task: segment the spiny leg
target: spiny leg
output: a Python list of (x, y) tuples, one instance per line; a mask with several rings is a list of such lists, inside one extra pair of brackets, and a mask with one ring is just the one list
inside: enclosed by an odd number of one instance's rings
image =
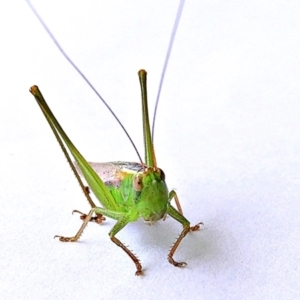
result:
[[(78, 241), (88, 223), (89, 222), (90, 222), (92, 218), (100, 218), (105, 220), (102, 213), (103, 212), (108, 216), (112, 218), (117, 219), (120, 217), (119, 214), (112, 211), (106, 210), (108, 209), (97, 207), (95, 207), (91, 209), (88, 215), (83, 214), (80, 212), (76, 210), (72, 212), (77, 212), (82, 214), (84, 217), (82, 218), (83, 222), (80, 228), (74, 237), (65, 237), (57, 235), (54, 236), (54, 238), (58, 237), (60, 241), (65, 242), (74, 242)], [(95, 213), (97, 217), (93, 217), (93, 214)]]
[(111, 240), (118, 246), (122, 248), (132, 260), (136, 266), (137, 271), (136, 269), (135, 275), (139, 276), (142, 275), (143, 275), (142, 266), (138, 259), (124, 244), (114, 236), (111, 236)]
[(135, 275), (139, 276), (143, 274), (142, 270), (142, 266), (139, 260), (119, 239), (118, 240), (115, 236), (118, 232), (128, 224), (131, 220), (128, 219), (128, 216), (124, 215), (124, 216), (120, 218), (109, 233), (109, 235), (112, 241), (113, 242), (118, 246), (124, 250), (127, 255), (131, 258), (134, 263), (136, 267), (136, 270)]
[[(54, 127), (53, 123), (48, 121), (51, 128), (63, 152), (80, 186), (85, 196), (91, 207), (91, 208), (95, 208), (96, 206), (90, 196), (90, 189), (89, 187), (84, 185), (83, 181), (82, 181), (74, 163), (71, 158), (63, 142), (61, 137), (58, 133), (55, 126)], [(96, 214), (97, 216), (91, 218), (91, 221), (94, 221), (99, 224), (106, 219), (100, 214)], [(78, 212), (82, 214), (81, 219), (84, 220), (87, 218), (87, 215), (80, 212)], [(74, 210), (77, 212), (79, 211)]]
[(56, 235), (54, 238), (58, 237), (60, 241), (65, 242), (75, 242), (79, 239), (82, 234), (84, 229), (92, 217), (93, 213), (104, 215), (117, 220), (117, 222), (114, 226), (109, 233), (111, 239), (115, 244), (123, 249), (132, 260), (136, 266), (136, 271), (135, 275), (142, 275), (142, 267), (137, 257), (119, 240), (115, 236), (120, 230), (126, 226), (129, 222), (138, 220), (138, 216), (132, 216), (130, 217), (122, 212), (118, 212), (110, 210), (103, 208), (96, 207), (92, 208), (86, 218), (84, 219), (82, 224), (76, 235), (73, 237), (65, 237)]
[[(61, 148), (78, 182), (85, 196), (91, 207), (91, 208), (95, 208), (96, 206), (90, 196), (90, 189), (89, 187), (84, 185), (83, 181), (82, 181), (74, 163), (71, 158), (63, 142), (61, 137), (58, 133), (55, 126), (50, 121), (49, 124)], [(91, 218), (91, 221), (94, 221), (99, 224), (106, 219), (100, 214), (96, 214), (97, 216)], [(86, 219), (87, 215), (75, 210), (75, 211), (80, 213), (83, 216), (79, 217), (83, 220), (85, 220)]]
[(190, 223), (183, 215), (170, 205), (168, 207), (167, 213), (176, 220), (182, 224), (184, 228), (172, 247), (168, 255), (168, 261), (172, 264), (177, 267), (182, 267), (186, 265), (186, 262), (178, 262), (173, 259), (173, 256), (178, 247), (182, 240), (187, 234), (188, 232), (192, 231), (196, 231), (200, 229), (200, 225), (203, 224), (202, 222), (195, 225), (196, 226), (190, 227)]
[(188, 227), (185, 227), (179, 236), (176, 241), (173, 245), (168, 255), (168, 259), (169, 263), (170, 263), (177, 267), (182, 267), (186, 265), (188, 263), (184, 262), (178, 262), (173, 259), (173, 256), (179, 245), (182, 240), (186, 235), (189, 231), (189, 224)]
[(83, 232), (83, 231), (90, 220), (91, 219), (94, 212), (94, 209), (91, 209), (89, 213), (85, 219), (84, 219), (82, 224), (80, 228), (74, 237), (65, 237), (57, 235), (54, 236), (54, 238), (58, 237), (61, 242), (74, 242), (78, 241)]
[(103, 208), (95, 208), (94, 210), (95, 212), (117, 220), (117, 222), (114, 226), (109, 233), (112, 242), (113, 242), (118, 246), (123, 249), (127, 255), (131, 258), (134, 263), (136, 267), (136, 270), (135, 275), (139, 276), (143, 274), (142, 270), (142, 266), (137, 257), (118, 239), (114, 236), (130, 222), (135, 221), (138, 219), (138, 215), (129, 215), (123, 212), (119, 212), (110, 210)]

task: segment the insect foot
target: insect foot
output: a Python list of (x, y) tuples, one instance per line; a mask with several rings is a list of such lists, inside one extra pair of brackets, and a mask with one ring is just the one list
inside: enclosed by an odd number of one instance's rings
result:
[(135, 273), (136, 276), (140, 276), (143, 275), (143, 271), (141, 270), (137, 270)]
[[(94, 222), (98, 224), (101, 224), (104, 220), (105, 222), (106, 218), (102, 216), (104, 215), (98, 214), (97, 213), (95, 217), (90, 217), (92, 218), (88, 221), (90, 222)], [(85, 220), (87, 218), (87, 214), (85, 214), (77, 210), (73, 210), (72, 213), (73, 214), (75, 212), (80, 214), (81, 215), (80, 218), (81, 220)]]
[(75, 242), (78, 240), (74, 237), (65, 237), (57, 235), (56, 236), (55, 234), (54, 239), (57, 238), (59, 238), (59, 241), (64, 242)]
[(183, 267), (187, 265), (187, 263), (185, 262), (176, 262), (172, 257), (168, 256), (168, 259), (169, 263), (170, 263), (176, 267)]
[(200, 229), (201, 224), (203, 227), (204, 223), (202, 222), (200, 222), (194, 226), (190, 227), (189, 231), (190, 229), (190, 232), (195, 231), (201, 230)]

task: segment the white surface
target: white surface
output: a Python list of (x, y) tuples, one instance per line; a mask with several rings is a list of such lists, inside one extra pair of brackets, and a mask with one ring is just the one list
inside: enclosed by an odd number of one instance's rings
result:
[[(90, 210), (41, 112), (28, 90), (31, 85), (37, 84), (63, 127), (86, 158), (93, 161), (136, 160), (135, 153), (116, 123), (95, 96), (59, 53), (24, 1), (6, 1), (0, 4), (1, 62), (0, 142), (1, 146), (0, 299), (284, 299), (300, 299), (299, 243), (300, 223), (300, 117), (300, 3), (295, 1), (187, 1), (164, 84), (157, 122), (155, 143), (158, 163), (165, 171), (169, 188), (176, 188), (186, 216), (193, 224), (202, 221), (206, 224), (201, 232), (191, 234), (184, 240), (175, 256), (179, 260), (187, 260), (188, 266), (184, 269), (173, 268), (166, 259), (169, 248), (181, 230), (180, 225), (170, 218), (151, 227), (139, 222), (128, 226), (117, 236), (138, 255), (144, 268), (145, 275), (140, 278), (134, 276), (135, 268), (129, 258), (108, 239), (108, 232), (115, 222), (109, 219), (103, 227), (90, 223), (79, 243), (64, 244), (53, 239), (54, 234), (73, 235), (80, 226), (79, 216), (71, 215), (72, 209)], [(142, 151), (140, 96), (137, 72), (142, 67), (148, 71), (149, 101), (153, 105), (165, 54), (178, 3), (173, 1), (86, 1), (84, 7), (81, 1), (33, 1), (37, 9), (62, 45), (114, 109)]]

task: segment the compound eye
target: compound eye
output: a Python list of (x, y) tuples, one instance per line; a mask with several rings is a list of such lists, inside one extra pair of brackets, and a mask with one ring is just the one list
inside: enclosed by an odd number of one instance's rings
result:
[(163, 181), (165, 181), (165, 174), (162, 169), (158, 169), (158, 170), (160, 174), (162, 182)]
[(140, 191), (142, 190), (142, 176), (140, 175), (138, 175), (134, 177), (133, 182), (133, 188), (134, 190), (139, 192)]

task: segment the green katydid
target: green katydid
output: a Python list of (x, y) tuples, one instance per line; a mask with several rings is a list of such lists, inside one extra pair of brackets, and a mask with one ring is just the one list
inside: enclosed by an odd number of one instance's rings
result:
[[(130, 222), (135, 222), (141, 217), (150, 225), (161, 219), (165, 219), (167, 214), (182, 224), (183, 230), (172, 247), (168, 255), (168, 261), (175, 266), (181, 267), (187, 264), (184, 262), (177, 262), (172, 258), (175, 252), (183, 238), (191, 231), (195, 231), (200, 229), (200, 223), (191, 227), (189, 221), (184, 217), (175, 191), (169, 191), (165, 182), (165, 176), (163, 171), (157, 167), (153, 142), (153, 128), (151, 133), (149, 121), (147, 96), (146, 79), (147, 72), (141, 69), (138, 73), (140, 81), (142, 101), (143, 127), (144, 141), (145, 160), (138, 163), (119, 162), (103, 163), (88, 163), (73, 144), (56, 119), (43, 97), (37, 86), (31, 87), (30, 91), (34, 96), (62, 149), (91, 207), (90, 212), (86, 215), (81, 213), (83, 222), (77, 234), (73, 237), (67, 237), (57, 236), (61, 242), (74, 242), (79, 239), (84, 229), (89, 221), (95, 221), (100, 224), (105, 219), (104, 216), (117, 220), (117, 222), (113, 227), (109, 233), (111, 240), (128, 254), (136, 266), (136, 275), (142, 275), (142, 266), (138, 258), (119, 240), (114, 236)], [(100, 202), (101, 207), (95, 205), (90, 196), (90, 189)], [(82, 174), (89, 187), (85, 186), (80, 177)], [(174, 198), (177, 209), (170, 204)], [(68, 57), (68, 59), (78, 72), (78, 69)], [(180, 13), (182, 9), (182, 0), (179, 9)], [(51, 37), (53, 37), (50, 31), (46, 28)], [(171, 46), (174, 39), (174, 35), (170, 43)], [(71, 156), (76, 160), (72, 161)], [(67, 55), (60, 49), (65, 56)]]

